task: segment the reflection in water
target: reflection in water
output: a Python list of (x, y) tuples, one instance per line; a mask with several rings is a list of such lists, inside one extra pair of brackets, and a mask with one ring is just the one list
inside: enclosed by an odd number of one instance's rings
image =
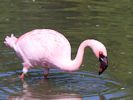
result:
[[(39, 99), (43, 99), (58, 100), (82, 100), (82, 98), (79, 94), (73, 93), (68, 93), (58, 92), (58, 91), (54, 94), (52, 91), (52, 89), (48, 82), (48, 80), (42, 80), (44, 81), (40, 81), (39, 84), (38, 82), (39, 86), (37, 85), (35, 89), (34, 87), (30, 87), (30, 85), (28, 83), (24, 82), (23, 83), (23, 88), (21, 93), (17, 94), (14, 94), (17, 96), (13, 96), (13, 95), (8, 97), (8, 100), (21, 100), (19, 99), (24, 100), (30, 100)], [(40, 91), (36, 88), (41, 88), (40, 87), (44, 88)]]
[[(36, 99), (34, 100), (39, 99), (54, 100), (83, 100), (82, 96), (79, 94), (78, 93), (66, 92), (63, 93), (63, 90), (62, 92), (56, 91), (55, 95), (53, 91), (52, 93), (52, 88), (49, 84), (48, 80), (43, 80), (38, 83), (37, 84), (39, 85), (35, 85), (36, 87), (37, 88), (31, 87), (30, 86), (25, 80), (23, 83), (23, 87), (22, 92), (21, 92), (17, 94), (12, 95), (8, 97), (8, 100), (32, 100)], [(99, 97), (98, 98), (94, 96), (93, 98), (100, 100), (106, 100), (105, 96), (103, 95), (99, 95)], [(41, 93), (39, 90), (41, 86), (43, 89), (42, 88)]]
[(99, 76), (86, 72), (77, 72), (70, 74), (62, 72), (59, 71), (55, 69), (51, 70), (51, 73), (48, 80), (44, 80), (43, 77), (39, 77), (44, 73), (40, 70), (38, 69), (34, 69), (30, 71), (30, 75), (31, 74), (24, 82), (22, 82), (18, 79), (16, 79), (12, 78), (17, 76), (13, 76), (15, 73), (10, 72), (10, 76), (5, 77), (7, 76), (5, 75), (3, 80), (2, 78), (1, 84), (5, 84), (0, 89), (1, 93), (0, 96), (7, 93), (9, 95), (5, 96), (10, 100), (19, 100), (23, 99), (25, 100), (36, 99), (40, 99), (44, 98), (44, 100), (46, 99), (55, 100), (89, 100), (87, 99), (94, 100), (103, 100), (115, 98), (120, 98), (126, 96), (126, 93), (124, 92), (118, 92), (120, 85), (120, 84), (114, 81), (111, 81), (109, 78), (105, 77), (107, 78), (102, 77), (102, 80)]

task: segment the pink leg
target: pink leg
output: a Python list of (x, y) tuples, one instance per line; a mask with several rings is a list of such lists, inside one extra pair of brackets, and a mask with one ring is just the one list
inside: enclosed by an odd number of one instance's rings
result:
[(22, 72), (22, 74), (18, 77), (22, 80), (24, 80), (25, 76), (25, 74), (27, 74), (29, 67), (24, 66)]
[(24, 79), (25, 76), (23, 72), (19, 77), (21, 80), (25, 80)]

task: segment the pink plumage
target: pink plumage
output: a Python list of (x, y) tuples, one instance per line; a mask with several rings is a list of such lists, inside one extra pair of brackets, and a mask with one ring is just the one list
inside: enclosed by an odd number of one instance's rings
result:
[(90, 47), (93, 51), (96, 56), (99, 60), (101, 64), (99, 72), (100, 75), (107, 67), (108, 62), (107, 59), (107, 52), (105, 46), (100, 42), (96, 40), (92, 39), (90, 39), (83, 41), (79, 47), (77, 54), (74, 60), (71, 59), (71, 47), (69, 41), (60, 33), (56, 31), (49, 29), (35, 29), (37, 30), (33, 30), (24, 34), (18, 38), (16, 38), (12, 33), (11, 37), (7, 36), (5, 39), (4, 43), (15, 51), (18, 57), (22, 60), (23, 68), (23, 72), (20, 77), (22, 79), (24, 79), (24, 75), (29, 71), (27, 70), (35, 66), (41, 66), (45, 68), (45, 77), (47, 77), (49, 72), (49, 68), (54, 67), (58, 68), (62, 70), (69, 71), (74, 71), (78, 70), (82, 62), (83, 58), (84, 50), (86, 47)]

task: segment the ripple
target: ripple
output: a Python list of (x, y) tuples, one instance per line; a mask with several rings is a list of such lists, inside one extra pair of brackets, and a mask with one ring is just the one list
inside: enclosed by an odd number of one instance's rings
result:
[(29, 99), (38, 98), (36, 99), (43, 98), (52, 99), (56, 100), (55, 98), (57, 98), (57, 100), (60, 100), (67, 98), (73, 98), (75, 99), (76, 97), (76, 100), (89, 99), (95, 98), (96, 100), (100, 100), (97, 98), (103, 98), (103, 97), (107, 99), (116, 98), (126, 97), (127, 93), (126, 93), (125, 89), (119, 89), (122, 88), (121, 84), (117, 82), (110, 79), (111, 78), (105, 75), (101, 76), (88, 72), (81, 72), (67, 73), (60, 71), (56, 69), (51, 69), (48, 81), (43, 78), (43, 73), (41, 69), (33, 69), (29, 71), (29, 74), (27, 78), (26, 76), (25, 82), (21, 82), (17, 76), (16, 74), (20, 73), (22, 71), (18, 70), (16, 72), (12, 72), (0, 73), (0, 87), (1, 85), (0, 92), (0, 97), (7, 98), (9, 98), (9, 100), (20, 99)]

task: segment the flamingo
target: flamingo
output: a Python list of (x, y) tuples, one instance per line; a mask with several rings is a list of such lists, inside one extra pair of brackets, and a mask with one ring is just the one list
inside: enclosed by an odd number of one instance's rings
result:
[(87, 47), (91, 48), (94, 54), (98, 59), (100, 63), (99, 71), (99, 75), (103, 73), (104, 71), (108, 66), (107, 51), (104, 45), (100, 42), (96, 40), (92, 39), (88, 39), (82, 42), (80, 45), (76, 55), (75, 59), (71, 59), (71, 47), (69, 41), (60, 33), (54, 30), (50, 29), (37, 29), (33, 30), (24, 34), (18, 38), (16, 38), (12, 33), (10, 37), (8, 36), (6, 36), (5, 41), (4, 40), (5, 45), (13, 49), (18, 57), (21, 59), (23, 67), (22, 72), (22, 74), (18, 77), (23, 80), (29, 69), (34, 67), (35, 66), (42, 66), (44, 69), (44, 75), (47, 79), (47, 77), (49, 73), (49, 69), (53, 67), (56, 68), (69, 72), (77, 71), (80, 67), (82, 63), (83, 59), (84, 51), (86, 47)]

